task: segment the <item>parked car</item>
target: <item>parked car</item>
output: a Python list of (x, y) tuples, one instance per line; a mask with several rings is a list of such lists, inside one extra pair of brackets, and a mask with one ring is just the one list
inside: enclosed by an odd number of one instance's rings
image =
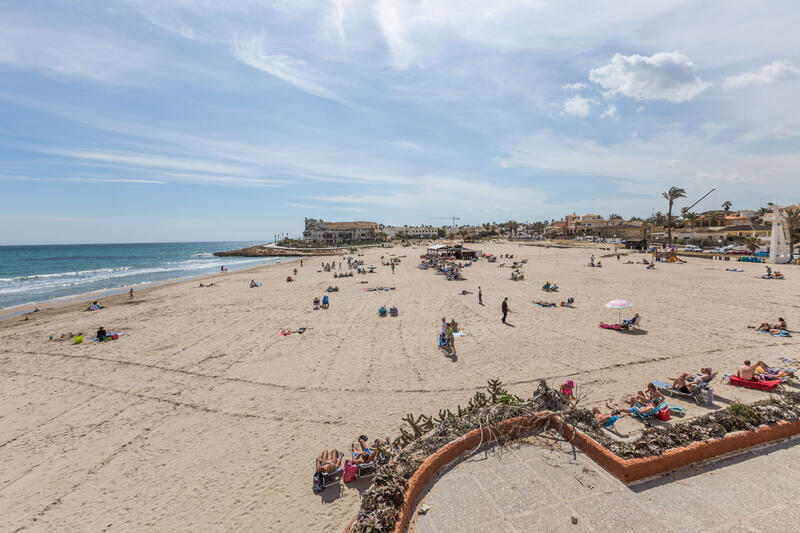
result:
[(694, 245), (688, 245), (684, 247), (684, 251), (687, 252), (703, 252), (703, 250), (700, 246)]

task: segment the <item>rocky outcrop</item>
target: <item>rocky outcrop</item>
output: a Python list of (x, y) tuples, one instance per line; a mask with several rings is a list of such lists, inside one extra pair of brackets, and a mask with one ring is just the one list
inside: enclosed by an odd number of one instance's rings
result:
[(333, 249), (329, 248), (322, 249), (306, 248), (280, 248), (261, 245), (236, 250), (215, 252), (213, 255), (219, 257), (290, 257), (342, 255), (348, 251), (344, 248)]

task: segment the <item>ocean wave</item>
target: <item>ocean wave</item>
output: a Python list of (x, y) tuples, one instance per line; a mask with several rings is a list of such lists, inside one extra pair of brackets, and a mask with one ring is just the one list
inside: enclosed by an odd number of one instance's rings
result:
[(212, 261), (204, 260), (188, 260), (176, 262), (170, 262), (160, 266), (140, 268), (133, 268), (129, 266), (58, 273), (26, 276), (11, 278), (0, 278), (0, 295), (39, 294), (68, 289), (75, 289), (83, 286), (98, 285), (91, 290), (100, 290), (112, 288), (102, 283), (126, 277), (125, 284), (114, 286), (131, 285), (153, 280), (154, 276), (163, 280), (170, 278), (164, 274), (184, 272), (200, 274), (217, 272), (222, 265), (235, 266), (256, 263), (268, 263), (272, 261), (261, 258), (239, 258), (235, 260), (224, 262), (218, 259)]

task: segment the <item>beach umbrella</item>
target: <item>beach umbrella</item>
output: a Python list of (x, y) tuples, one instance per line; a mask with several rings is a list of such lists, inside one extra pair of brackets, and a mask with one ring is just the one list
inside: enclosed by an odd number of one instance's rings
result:
[(611, 309), (616, 309), (618, 310), (620, 321), (621, 319), (621, 310), (633, 307), (632, 303), (626, 300), (620, 299), (616, 299), (606, 303), (604, 307)]

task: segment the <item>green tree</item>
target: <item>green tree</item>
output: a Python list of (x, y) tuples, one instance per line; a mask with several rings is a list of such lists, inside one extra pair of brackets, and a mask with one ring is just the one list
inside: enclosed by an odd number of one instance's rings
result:
[(675, 187), (671, 187), (667, 192), (662, 193), (662, 195), (668, 202), (667, 222), (668, 236), (668, 241), (669, 245), (672, 245), (672, 212), (674, 201), (680, 198), (686, 197), (686, 193), (684, 189)]
[(651, 227), (650, 223), (646, 222), (642, 222), (641, 231), (641, 236), (642, 240), (647, 240), (648, 238)]
[(754, 252), (758, 250), (759, 246), (759, 242), (757, 238), (755, 237), (747, 237), (744, 242), (746, 247), (752, 252)]
[(789, 241), (790, 259), (794, 259), (794, 246), (800, 236), (800, 209), (796, 208), (788, 208), (783, 212), (786, 218), (787, 228), (789, 236)]
[(722, 207), (724, 211), (725, 214), (727, 215), (730, 211), (732, 204), (730, 201), (725, 201), (724, 203), (723, 201)]

